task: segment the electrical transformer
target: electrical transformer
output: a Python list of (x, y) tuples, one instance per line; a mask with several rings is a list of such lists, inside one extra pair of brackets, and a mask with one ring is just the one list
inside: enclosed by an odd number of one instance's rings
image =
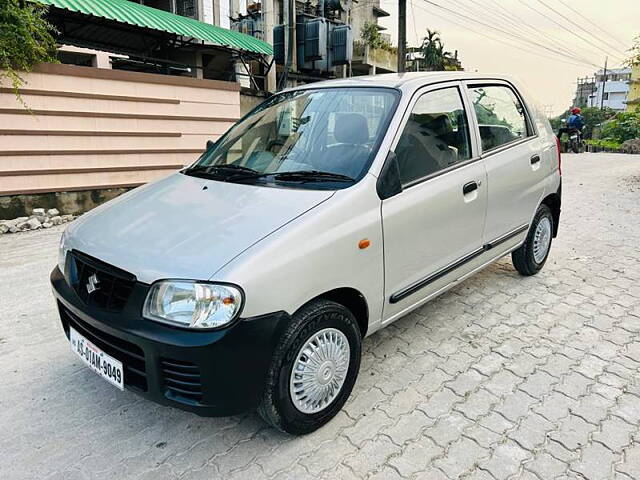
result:
[(331, 32), (331, 37), (332, 65), (341, 65), (348, 64), (352, 61), (353, 55), (353, 40), (351, 27), (347, 25), (336, 25)]
[(305, 28), (304, 49), (304, 55), (305, 61), (312, 60), (323, 60), (327, 55), (327, 35), (328, 31), (327, 26), (327, 20), (324, 18), (315, 18), (304, 23)]

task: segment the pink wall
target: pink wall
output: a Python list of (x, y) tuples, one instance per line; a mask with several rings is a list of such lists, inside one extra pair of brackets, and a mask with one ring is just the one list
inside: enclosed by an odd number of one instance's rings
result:
[(21, 91), (30, 112), (21, 105), (8, 85), (0, 86), (0, 195), (71, 191), (136, 186), (166, 175), (194, 161), (204, 148), (207, 139), (216, 139), (240, 117), (240, 100), (239, 87), (236, 83), (63, 65), (44, 64), (32, 73), (25, 75), (26, 83)]

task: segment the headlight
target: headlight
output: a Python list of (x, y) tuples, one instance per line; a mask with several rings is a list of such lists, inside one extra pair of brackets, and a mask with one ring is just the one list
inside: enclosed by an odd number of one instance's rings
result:
[(229, 285), (181, 280), (169, 280), (158, 282), (152, 285), (144, 305), (143, 316), (151, 320), (197, 329), (217, 328), (228, 324), (236, 318), (242, 306), (243, 294), (239, 288)]
[(67, 232), (68, 231), (64, 230), (61, 236), (59, 245), (58, 256), (58, 267), (64, 276), (65, 270), (65, 266), (66, 256), (68, 249), (66, 244), (67, 238)]

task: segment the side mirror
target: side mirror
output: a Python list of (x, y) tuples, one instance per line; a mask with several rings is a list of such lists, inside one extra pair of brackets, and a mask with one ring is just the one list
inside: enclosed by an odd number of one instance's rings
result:
[(402, 188), (397, 157), (396, 153), (390, 149), (377, 182), (376, 188), (379, 198), (383, 200), (402, 192)]
[(217, 143), (212, 140), (207, 140), (206, 145), (206, 150), (209, 150), (213, 148), (216, 144)]

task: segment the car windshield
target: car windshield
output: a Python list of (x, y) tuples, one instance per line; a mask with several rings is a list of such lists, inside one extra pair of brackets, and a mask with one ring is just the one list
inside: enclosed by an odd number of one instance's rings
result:
[(186, 170), (185, 174), (235, 182), (264, 182), (272, 185), (289, 184), (303, 185), (307, 188), (332, 188), (345, 188), (364, 176), (386, 130), (399, 95), (395, 89), (350, 87), (346, 88), (322, 88), (285, 92), (269, 99), (234, 126), (194, 164)]

